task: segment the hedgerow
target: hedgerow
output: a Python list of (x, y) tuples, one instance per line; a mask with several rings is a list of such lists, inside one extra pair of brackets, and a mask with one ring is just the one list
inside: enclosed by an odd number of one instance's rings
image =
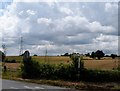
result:
[(84, 62), (82, 61), (80, 61), (80, 69), (78, 69), (78, 58), (74, 58), (72, 64), (67, 64), (69, 65), (62, 64), (56, 65), (44, 63), (39, 63), (34, 60), (33, 60), (30, 58), (29, 58), (25, 61), (23, 61), (23, 65), (21, 66), (21, 70), (22, 76), (23, 78), (36, 79), (53, 79), (62, 80), (79, 81), (84, 81), (101, 82), (120, 81), (120, 71), (107, 71), (97, 70), (93, 70), (85, 69), (84, 66)]

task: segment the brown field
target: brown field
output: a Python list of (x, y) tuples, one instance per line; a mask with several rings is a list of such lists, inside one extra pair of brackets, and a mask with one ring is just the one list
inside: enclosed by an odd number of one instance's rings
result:
[(110, 60), (106, 59), (101, 59), (103, 60), (84, 60), (84, 64), (85, 68), (91, 69), (95, 69), (106, 70), (112, 70), (113, 68), (117, 68), (118, 64), (118, 60), (116, 59), (108, 59)]
[(21, 64), (19, 63), (6, 63), (4, 64), (8, 67), (6, 68), (13, 69), (18, 69), (19, 68)]
[[(113, 59), (109, 57), (105, 57), (100, 60), (93, 59), (88, 57), (83, 57), (84, 65), (85, 68), (91, 69), (95, 69), (108, 70), (112, 70), (112, 69), (117, 67), (118, 63), (118, 58), (114, 59)], [(55, 64), (60, 64), (61, 63), (66, 64), (70, 64), (71, 63), (71, 59), (68, 57), (54, 56), (46, 56), (48, 57), (40, 56), (36, 56), (32, 57), (33, 59), (34, 60), (35, 60), (41, 63), (46, 62), (46, 63)], [(9, 68), (16, 68), (20, 67), (20, 63), (6, 63), (6, 66)], [(22, 60), (22, 57), (18, 57), (16, 56), (10, 57), (10, 56), (6, 58), (10, 59), (8, 58), (12, 59), (16, 59), (18, 61)]]

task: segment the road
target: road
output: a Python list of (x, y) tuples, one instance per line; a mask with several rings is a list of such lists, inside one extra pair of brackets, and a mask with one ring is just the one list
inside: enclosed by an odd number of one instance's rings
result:
[(1, 91), (76, 91), (76, 90), (64, 88), (62, 87), (53, 86), (43, 85), (33, 83), (23, 82), (8, 80), (3, 80), (2, 78), (2, 88), (3, 90)]

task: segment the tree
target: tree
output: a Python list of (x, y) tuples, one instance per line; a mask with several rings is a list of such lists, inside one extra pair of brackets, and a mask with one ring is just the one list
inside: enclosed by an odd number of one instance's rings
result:
[(84, 55), (88, 56), (86, 57), (90, 57), (90, 53), (88, 53)]
[(69, 56), (69, 53), (66, 53), (62, 56)]
[(5, 59), (5, 55), (1, 50), (0, 53), (0, 61), (2, 61), (2, 63)]
[(95, 54), (96, 53), (92, 52), (90, 57), (94, 59), (95, 58)]
[(104, 55), (103, 51), (97, 50), (95, 53), (95, 57), (96, 57), (100, 60), (103, 56), (104, 58), (105, 53)]
[(35, 56), (39, 56), (36, 54), (32, 55)]
[(112, 59), (116, 59), (114, 58), (118, 56), (115, 54), (111, 54)]

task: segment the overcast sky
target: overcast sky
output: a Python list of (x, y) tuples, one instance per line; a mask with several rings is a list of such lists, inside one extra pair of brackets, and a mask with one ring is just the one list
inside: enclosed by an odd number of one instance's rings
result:
[(113, 53), (117, 54), (118, 52), (118, 3), (116, 2), (56, 2), (58, 1), (52, 2), (15, 2), (11, 0), (11, 2), (7, 2), (8, 1), (6, 0), (6, 2), (2, 2), (0, 4), (0, 34), (2, 41), (2, 43), (6, 45), (6, 51), (7, 55), (19, 55), (20, 43), (21, 35), (23, 38), (23, 49), (25, 50), (29, 50), (32, 54), (45, 55), (45, 51), (47, 48), (48, 54), (49, 55), (59, 55), (63, 54), (67, 52), (70, 53), (77, 52), (82, 53), (86, 53), (98, 50), (103, 50), (104, 53), (109, 54)]

